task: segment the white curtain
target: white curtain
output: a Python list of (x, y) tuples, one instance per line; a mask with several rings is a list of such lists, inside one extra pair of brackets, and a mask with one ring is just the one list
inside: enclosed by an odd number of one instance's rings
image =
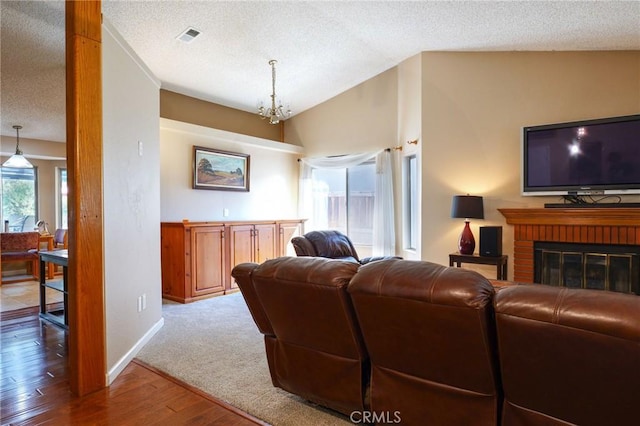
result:
[(395, 255), (395, 247), (393, 185), (391, 153), (388, 149), (375, 152), (318, 158), (304, 158), (300, 160), (299, 207), (299, 213), (301, 217), (307, 219), (307, 229), (326, 229), (327, 223), (327, 207), (313, 201), (327, 198), (319, 196), (322, 191), (327, 189), (313, 183), (312, 176), (312, 168), (323, 168), (344, 169), (361, 164), (375, 157), (376, 161), (376, 183), (374, 207), (373, 242), (373, 255)]
[(373, 221), (374, 225), (373, 234), (373, 256), (391, 256), (395, 255), (395, 227), (393, 185), (392, 167), (391, 150), (386, 150), (379, 153), (376, 157), (376, 180), (375, 193), (374, 214)]

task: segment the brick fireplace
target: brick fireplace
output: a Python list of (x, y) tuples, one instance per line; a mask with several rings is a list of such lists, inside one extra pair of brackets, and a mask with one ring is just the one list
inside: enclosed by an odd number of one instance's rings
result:
[(623, 208), (540, 208), (518, 209), (498, 209), (506, 219), (507, 224), (514, 226), (514, 281), (525, 282), (534, 282), (534, 247), (536, 243), (548, 242), (584, 244), (594, 244), (610, 246), (626, 245), (631, 246), (640, 246), (640, 208)]

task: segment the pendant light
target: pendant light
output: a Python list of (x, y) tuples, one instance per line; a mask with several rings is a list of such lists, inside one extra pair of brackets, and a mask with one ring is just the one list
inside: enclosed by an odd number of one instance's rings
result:
[(23, 127), (19, 125), (14, 125), (13, 128), (16, 129), (17, 137), (16, 150), (15, 154), (11, 156), (8, 160), (3, 163), (2, 167), (21, 168), (33, 168), (33, 165), (24, 157), (22, 152), (19, 146), (19, 131)]

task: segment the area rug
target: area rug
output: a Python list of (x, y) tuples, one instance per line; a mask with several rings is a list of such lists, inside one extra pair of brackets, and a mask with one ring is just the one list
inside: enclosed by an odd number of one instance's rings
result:
[(352, 425), (348, 417), (312, 404), (272, 385), (267, 364), (263, 338), (252, 319), (241, 293), (235, 293), (187, 304), (181, 304), (168, 301), (163, 302), (164, 326), (138, 354), (138, 359), (160, 370), (273, 425), (280, 426)]

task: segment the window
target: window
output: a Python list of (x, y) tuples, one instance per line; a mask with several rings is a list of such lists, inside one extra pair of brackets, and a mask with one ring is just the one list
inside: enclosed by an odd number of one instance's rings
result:
[(415, 250), (418, 248), (419, 224), (418, 216), (419, 212), (418, 171), (417, 156), (415, 155), (405, 157), (404, 171), (405, 189), (404, 197), (405, 203), (404, 210), (405, 222), (405, 249)]
[(313, 187), (313, 228), (318, 230), (323, 229), (333, 229), (338, 230), (348, 235), (358, 250), (362, 249), (366, 252), (370, 251), (373, 244), (373, 217), (375, 194), (375, 162), (368, 162), (360, 165), (344, 169), (313, 169), (312, 173)]
[(57, 196), (57, 215), (56, 222), (58, 228), (68, 229), (68, 198), (67, 175), (67, 169), (61, 168), (57, 168), (57, 184), (56, 188)]
[(32, 231), (34, 230), (37, 214), (37, 168), (18, 168), (2, 167), (1, 173), (2, 181), (2, 216), (5, 222), (8, 221), (9, 231), (13, 232)]

